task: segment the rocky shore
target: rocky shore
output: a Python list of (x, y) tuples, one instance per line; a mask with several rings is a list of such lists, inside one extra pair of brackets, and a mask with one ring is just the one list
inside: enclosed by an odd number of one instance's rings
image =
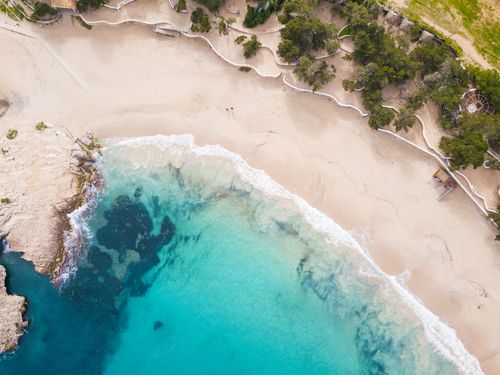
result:
[[(40, 122), (21, 124), (2, 131), (0, 142), (0, 172), (2, 176), (0, 183), (0, 238), (6, 240), (11, 250), (23, 253), (23, 257), (33, 263), (37, 271), (51, 276), (54, 280), (64, 268), (68, 260), (66, 249), (67, 238), (71, 236), (74, 229), (68, 214), (87, 203), (86, 186), (96, 183), (92, 153), (98, 149), (96, 141), (91, 137), (82, 141), (75, 137), (65, 128)], [(27, 323), (22, 321), (22, 315), (24, 311), (24, 297), (7, 295), (3, 283), (7, 272), (2, 268), (0, 275), (0, 326), (0, 352), (14, 349)], [(74, 244), (74, 252), (79, 249), (81, 242)], [(12, 125), (6, 117), (4, 123)]]
[(0, 353), (12, 350), (16, 348), (19, 339), (28, 323), (22, 318), (25, 311), (25, 298), (20, 296), (8, 294), (5, 286), (6, 272), (4, 267), (0, 266), (0, 337)]

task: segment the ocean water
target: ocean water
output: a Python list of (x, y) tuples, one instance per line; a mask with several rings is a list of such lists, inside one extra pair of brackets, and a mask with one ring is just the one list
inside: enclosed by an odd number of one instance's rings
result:
[(452, 331), (426, 310), (394, 279), (383, 274), (346, 231), (274, 182), (262, 172), (251, 169), (241, 158), (219, 147), (197, 147), (190, 136), (180, 137), (153, 137), (116, 142), (107, 148), (100, 163), (105, 185), (91, 218), (84, 221), (77, 211), (72, 217), (86, 237), (86, 246), (71, 262), (77, 266), (60, 289), (53, 288), (47, 277), (34, 273), (33, 266), (11, 251), (1, 255), (0, 262), (9, 271), (8, 285), (9, 291), (27, 296), (29, 327), (16, 352), (0, 357), (0, 375), (47, 374), (302, 374), (361, 374), (481, 374), (477, 361), (467, 353)]

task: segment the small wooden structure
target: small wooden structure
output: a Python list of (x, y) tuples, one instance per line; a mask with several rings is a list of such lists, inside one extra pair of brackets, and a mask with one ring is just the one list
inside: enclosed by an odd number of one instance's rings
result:
[(438, 198), (438, 201), (442, 199), (451, 192), (455, 190), (457, 186), (457, 184), (444, 170), (440, 168), (434, 173), (433, 178), (444, 185), (445, 189), (446, 190), (442, 192)]
[(50, 2), (52, 7), (57, 9), (60, 10), (71, 10), (75, 11), (76, 10), (77, 0), (51, 0)]
[(440, 168), (434, 173), (433, 177), (441, 183), (445, 184), (450, 180), (450, 176), (442, 169)]

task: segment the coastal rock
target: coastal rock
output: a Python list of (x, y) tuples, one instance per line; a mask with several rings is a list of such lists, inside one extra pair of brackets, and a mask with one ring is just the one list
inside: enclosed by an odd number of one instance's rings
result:
[(16, 128), (18, 135), (14, 140), (7, 140), (4, 132), (0, 133), (2, 154), (0, 158), (0, 168), (2, 175), (0, 182), (1, 198), (5, 198), (4, 203), (0, 204), (0, 237), (6, 239), (12, 251), (23, 252), (23, 258), (33, 262), (38, 272), (51, 273), (57, 259), (61, 260), (64, 256), (62, 252), (63, 231), (70, 228), (61, 228), (61, 219), (65, 218), (72, 198), (78, 193), (78, 187), (74, 181), (74, 171), (76, 162), (72, 155), (74, 150), (79, 148), (70, 136), (50, 124), (45, 130), (36, 130), (35, 123), (27, 125), (23, 124)]
[(0, 353), (13, 350), (17, 347), (18, 341), (24, 330), (27, 325), (27, 322), (23, 320), (23, 314), (25, 310), (25, 298), (20, 296), (8, 294), (5, 285), (6, 271), (4, 267), (0, 265)]

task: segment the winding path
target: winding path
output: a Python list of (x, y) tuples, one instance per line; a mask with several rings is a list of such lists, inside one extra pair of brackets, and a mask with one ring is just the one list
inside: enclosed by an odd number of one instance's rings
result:
[[(292, 89), (299, 92), (312, 94), (324, 97), (334, 101), (337, 105), (354, 110), (362, 117), (367, 117), (369, 114), (353, 104), (347, 104), (342, 102), (333, 95), (324, 92), (311, 90), (298, 87), (287, 81), (285, 72), (281, 72), (275, 75), (264, 74), (255, 65), (237, 63), (230, 60), (217, 50), (211, 41), (203, 35), (190, 33), (188, 30), (179, 29), (168, 20), (158, 21), (147, 21), (138, 19), (130, 18), (114, 22), (102, 20), (91, 21), (79, 15), (88, 25), (102, 25), (115, 26), (128, 23), (133, 23), (150, 26), (169, 25), (169, 29), (179, 33), (188, 38), (196, 38), (204, 40), (216, 54), (227, 63), (238, 68), (247, 68), (252, 69), (260, 76), (264, 78), (278, 78), (283, 74), (283, 83)], [(470, 181), (463, 173), (450, 170), (449, 163), (449, 158), (440, 153), (429, 141), (426, 134), (426, 126), (423, 120), (419, 115), (415, 115), (422, 128), (422, 135), (428, 149), (426, 149), (394, 132), (386, 129), (378, 129), (378, 131), (396, 138), (434, 158), (449, 174), (472, 201), (482, 214), (488, 217), (490, 212), (493, 213), (497, 211), (489, 207), (485, 198), (476, 192), (475, 188)], [(294, 66), (280, 62), (271, 48), (267, 46), (262, 47), (271, 50), (276, 64), (279, 66)], [(116, 7), (111, 9), (119, 9), (123, 6), (136, 0), (127, 0), (122, 2)], [(399, 113), (399, 109), (393, 106), (387, 105), (382, 106)], [(462, 182), (458, 176), (462, 177), (467, 183), (467, 188)], [(248, 33), (245, 31), (232, 27), (236, 31)], [(272, 33), (277, 32), (280, 30), (272, 30), (266, 33)], [(327, 57), (326, 55), (319, 58)]]

